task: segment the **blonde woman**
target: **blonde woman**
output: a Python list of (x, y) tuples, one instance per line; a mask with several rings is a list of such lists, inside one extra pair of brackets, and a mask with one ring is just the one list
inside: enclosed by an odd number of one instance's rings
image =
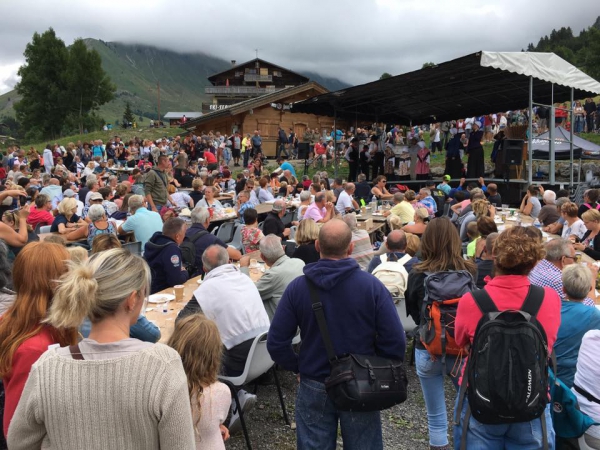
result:
[(231, 392), (226, 385), (218, 381), (218, 375), (220, 370), (223, 346), (217, 325), (202, 314), (194, 314), (178, 321), (173, 334), (167, 344), (180, 354), (185, 372), (187, 376), (189, 396), (192, 410), (197, 450), (225, 450), (224, 441), (229, 438), (229, 431), (223, 424), (226, 420), (231, 403)]
[(59, 233), (65, 237), (69, 241), (79, 240), (87, 237), (88, 229), (88, 224), (76, 214), (77, 208), (77, 201), (73, 198), (65, 198), (59, 203), (58, 208), (59, 213), (55, 218), (51, 226), (50, 232)]
[(139, 341), (130, 337), (130, 329), (144, 309), (150, 283), (150, 271), (143, 259), (123, 249), (113, 249), (93, 255), (86, 263), (75, 264), (59, 280), (46, 321), (57, 329), (76, 329), (87, 316), (93, 325), (89, 337), (74, 345), (47, 350), (33, 366), (9, 428), (8, 445), (12, 450), (41, 449), (43, 443), (52, 442), (52, 447), (66, 450), (92, 448), (123, 448), (139, 450), (190, 450), (195, 448), (193, 426), (186, 377), (179, 354), (168, 346)]
[(316, 262), (320, 259), (320, 255), (315, 246), (315, 242), (318, 238), (319, 232), (319, 227), (314, 220), (301, 220), (298, 226), (294, 239), (298, 245), (291, 258), (298, 258), (305, 262), (305, 264)]
[(420, 207), (415, 210), (414, 219), (414, 223), (405, 225), (402, 229), (407, 233), (411, 233), (419, 237), (421, 237), (425, 230), (429, 221), (429, 214), (426, 208)]

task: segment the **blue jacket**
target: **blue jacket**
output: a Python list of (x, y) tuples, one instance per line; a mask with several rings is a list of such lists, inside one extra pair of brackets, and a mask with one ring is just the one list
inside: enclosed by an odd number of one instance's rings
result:
[(155, 232), (145, 246), (144, 258), (147, 262), (151, 270), (152, 275), (151, 290), (151, 294), (155, 293), (167, 288), (184, 283), (188, 280), (188, 272), (182, 269), (182, 255), (178, 245), (172, 238), (164, 235), (160, 232)]
[(582, 303), (562, 300), (561, 309), (561, 319), (557, 339), (554, 345), (554, 349), (557, 360), (557, 377), (570, 389), (573, 385), (579, 350), (584, 335), (587, 331), (600, 329), (600, 312), (597, 308), (588, 306)]
[[(304, 267), (304, 274), (291, 282), (286, 289), (277, 308), (268, 333), (267, 348), (273, 360), (284, 368), (307, 378), (323, 382), (330, 373), (330, 367), (322, 338), (313, 310), (306, 278), (310, 279), (317, 285), (328, 327), (336, 354), (354, 353), (368, 355), (376, 355), (403, 360), (405, 351), (405, 334), (394, 304), (389, 292), (384, 285), (369, 273), (362, 271), (355, 260), (347, 258), (340, 260), (321, 259), (317, 262)], [(291, 346), (291, 342), (299, 326), (302, 342), (299, 355), (295, 354)]]

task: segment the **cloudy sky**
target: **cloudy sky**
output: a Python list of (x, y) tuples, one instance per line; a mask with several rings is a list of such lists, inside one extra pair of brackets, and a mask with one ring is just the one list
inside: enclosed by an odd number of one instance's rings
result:
[(51, 26), (68, 45), (79, 37), (153, 45), (184, 52), (202, 52), (242, 62), (253, 58), (258, 47), (260, 57), (293, 70), (306, 70), (341, 79), (354, 85), (375, 80), (384, 72), (398, 74), (420, 68), (427, 61), (439, 63), (480, 50), (501, 51), (519, 51), (555, 28), (570, 26), (576, 34), (593, 23), (600, 12), (599, 0), (578, 0), (572, 3), (561, 0), (532, 1), (512, 0), (493, 2), (462, 0), (288, 0), (277, 2), (270, 0), (103, 0), (0, 0), (0, 94), (10, 90), (18, 80), (17, 71), (23, 60), (23, 51), (35, 31), (42, 32)]

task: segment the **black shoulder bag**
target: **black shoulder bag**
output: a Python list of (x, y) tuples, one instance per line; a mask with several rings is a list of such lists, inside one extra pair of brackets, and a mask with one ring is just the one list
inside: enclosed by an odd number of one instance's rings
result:
[(313, 308), (331, 366), (331, 374), (325, 381), (326, 392), (338, 410), (364, 412), (384, 410), (405, 401), (407, 397), (407, 387), (408, 381), (401, 360), (394, 360), (374, 355), (367, 355), (347, 354), (340, 356), (336, 356), (328, 330), (324, 313), (317, 289), (313, 282), (306, 278), (310, 293)]

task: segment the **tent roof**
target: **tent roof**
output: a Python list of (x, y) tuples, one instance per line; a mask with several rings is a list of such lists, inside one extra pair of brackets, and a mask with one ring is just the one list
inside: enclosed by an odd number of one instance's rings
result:
[(571, 87), (575, 88), (574, 97), (581, 98), (600, 93), (600, 83), (585, 74), (553, 53), (511, 52), (500, 53), (482, 51), (431, 67), (318, 96), (293, 104), (292, 112), (308, 113), (341, 117), (352, 120), (374, 120), (407, 124), (411, 122), (417, 124), (448, 120), (529, 107), (529, 76), (533, 77), (533, 101), (549, 105), (552, 101), (552, 83), (554, 83), (554, 102), (570, 101)]
[[(570, 131), (569, 131), (562, 127), (559, 126), (555, 128), (554, 135), (555, 151), (570, 151)], [(573, 148), (591, 152), (600, 152), (600, 145), (593, 143), (574, 134), (573, 137)], [(532, 150), (549, 151), (550, 143), (549, 139), (550, 135), (549, 131), (533, 138), (532, 143)]]

